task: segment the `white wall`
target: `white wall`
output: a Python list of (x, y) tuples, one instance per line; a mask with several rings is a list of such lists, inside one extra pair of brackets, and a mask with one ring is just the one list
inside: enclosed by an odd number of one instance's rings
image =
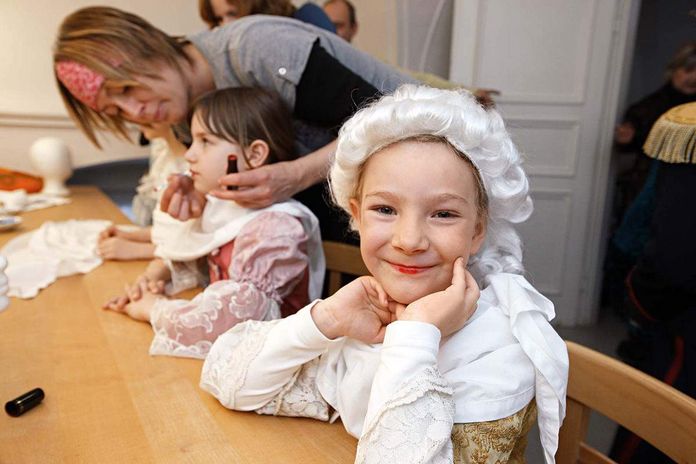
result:
[(350, 0), (355, 7), (359, 28), (358, 32), (352, 42), (355, 47), (368, 53), (385, 62), (396, 65), (398, 56), (397, 31), (397, 0), (384, 0), (380, 1), (368, 0)]

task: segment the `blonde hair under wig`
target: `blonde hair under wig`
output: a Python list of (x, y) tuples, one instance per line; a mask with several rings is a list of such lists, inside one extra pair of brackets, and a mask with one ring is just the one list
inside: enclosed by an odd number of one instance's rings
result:
[(522, 168), (521, 157), (506, 131), (502, 118), (494, 109), (485, 110), (468, 91), (442, 90), (423, 86), (403, 85), (394, 94), (385, 96), (356, 113), (340, 130), (336, 155), (330, 171), (330, 186), (334, 202), (350, 214), (349, 201), (358, 194), (362, 168), (370, 156), (395, 143), (420, 136), (433, 136), (443, 138), (458, 151), (470, 160), (478, 171), (488, 198), (486, 240), (480, 251), (470, 258), (468, 266), (476, 280), (484, 284), (486, 275), (503, 272), (523, 274), (521, 241), (512, 224), (527, 220), (533, 211), (527, 176)]

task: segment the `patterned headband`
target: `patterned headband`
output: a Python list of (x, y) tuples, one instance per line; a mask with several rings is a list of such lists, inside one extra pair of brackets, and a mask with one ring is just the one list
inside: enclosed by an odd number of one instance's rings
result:
[(84, 65), (74, 61), (60, 61), (55, 64), (55, 70), (58, 78), (74, 97), (95, 111), (97, 110), (97, 99), (99, 92), (105, 81), (105, 77)]

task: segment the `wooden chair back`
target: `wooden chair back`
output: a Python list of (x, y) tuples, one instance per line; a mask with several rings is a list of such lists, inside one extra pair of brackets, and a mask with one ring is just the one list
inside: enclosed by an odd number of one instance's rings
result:
[(567, 342), (570, 362), (566, 417), (560, 431), (559, 444), (556, 460), (557, 464), (603, 464), (615, 462), (584, 442), (587, 430), (590, 413), (593, 409), (628, 429), (679, 463), (696, 462), (696, 401), (666, 384), (617, 360), (572, 342)]
[(342, 275), (348, 275), (357, 276), (368, 275), (369, 273), (362, 260), (359, 247), (343, 243), (330, 241), (323, 241), (323, 247), (326, 260), (326, 267), (329, 278), (328, 285), (328, 295), (335, 293), (341, 286), (341, 279)]

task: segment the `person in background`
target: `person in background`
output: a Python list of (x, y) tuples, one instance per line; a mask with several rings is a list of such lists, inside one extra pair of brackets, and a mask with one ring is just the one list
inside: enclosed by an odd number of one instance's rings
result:
[(513, 225), (529, 218), (533, 208), (521, 159), (496, 111), (483, 109), (469, 93), (408, 85), (359, 111), (342, 127), (329, 181), (335, 203), (351, 214), (351, 222), (360, 235), (360, 252), (371, 275), (358, 278), (326, 299), (313, 302), (293, 315), (278, 321), (241, 323), (217, 339), (203, 365), (200, 385), (228, 408), (265, 414), (309, 417), (326, 421), (340, 419), (348, 432), (359, 439), (355, 463), (523, 463), (527, 432), (537, 416), (546, 463), (553, 463), (560, 426), (564, 416), (568, 366), (567, 347), (548, 322), (554, 317), (553, 305), (523, 278), (521, 243)]
[[(200, 32), (185, 39), (169, 36), (140, 17), (114, 8), (89, 6), (66, 17), (60, 27), (54, 49), (54, 70), (59, 89), (69, 113), (87, 136), (96, 144), (95, 131), (108, 130), (126, 137), (125, 122), (148, 124), (154, 123), (184, 124), (191, 103), (206, 92), (227, 87), (260, 86), (278, 93), (289, 108), (295, 125), (299, 159), (267, 165), (250, 171), (229, 174), (220, 178), (220, 188), (213, 193), (217, 198), (234, 201), (244, 207), (260, 208), (294, 196), (315, 212), (322, 227), (322, 237), (346, 242), (345, 217), (329, 207), (324, 200), (324, 183), (338, 128), (364, 102), (414, 80), (352, 47), (332, 33), (292, 19), (276, 16), (250, 15), (221, 27)], [(201, 214), (207, 197), (196, 193), (190, 176), (175, 176), (162, 195), (161, 207), (173, 216), (184, 220)], [(228, 186), (241, 187), (236, 190), (227, 190)]]
[[(199, 0), (199, 12), (202, 19), (212, 28), (224, 25), (245, 16), (253, 14), (261, 14), (291, 17), (335, 33), (340, 37), (350, 43), (358, 28), (354, 5), (346, 0), (332, 0), (324, 4), (323, 10), (313, 3), (307, 2), (301, 8), (297, 9), (287, 0)], [(460, 84), (449, 81), (431, 73), (399, 69), (424, 84), (443, 89), (453, 89), (465, 87)], [(470, 90), (484, 106), (494, 106), (493, 96), (500, 94), (499, 90), (480, 88)]]
[[(234, 202), (209, 197), (201, 217), (182, 223), (156, 210), (152, 235), (157, 258), (150, 262), (145, 273), (121, 294), (108, 301), (104, 307), (151, 324), (155, 333), (149, 353), (204, 358), (217, 337), (239, 322), (250, 319), (269, 320), (292, 314), (310, 301), (320, 296), (325, 270), (318, 222), (309, 210), (294, 200), (281, 201), (267, 207), (253, 210), (241, 207)], [(193, 141), (185, 156), (189, 163), (195, 188), (205, 195), (218, 186), (217, 181), (233, 164), (240, 171), (257, 169), (266, 164), (290, 160), (295, 156), (293, 129), (287, 108), (277, 95), (260, 88), (234, 87), (204, 95), (195, 105), (191, 121)], [(211, 283), (192, 300), (162, 298), (162, 293), (168, 285), (170, 294), (204, 284), (208, 279)]]
[(347, 0), (329, 0), (323, 4), (324, 11), (335, 27), (336, 33), (340, 37), (350, 43), (355, 35), (358, 31), (358, 25), (355, 8), (352, 3)]
[[(653, 125), (662, 114), (671, 108), (681, 104), (696, 101), (696, 42), (690, 42), (679, 48), (669, 63), (665, 71), (665, 83), (657, 90), (629, 107), (626, 111), (622, 121), (615, 129), (615, 140), (623, 170), (617, 175), (616, 188), (616, 203), (613, 214), (616, 228), (611, 237), (605, 261), (605, 274), (603, 288), (603, 304), (617, 310), (623, 306), (626, 296), (623, 282), (628, 272), (642, 253), (650, 232), (650, 222), (654, 204), (657, 162), (644, 154), (643, 146)], [(620, 354), (625, 361), (632, 362), (633, 355), (629, 346), (625, 345)]]
[[(629, 321), (628, 340), (621, 344), (632, 346), (630, 364), (696, 399), (696, 291), (696, 268), (693, 263), (696, 256), (696, 217), (694, 203), (696, 196), (696, 101), (674, 107), (661, 116), (653, 126), (644, 145), (644, 152), (656, 163), (654, 208), (647, 242), (625, 281), (628, 296), (625, 311)], [(672, 463), (670, 459), (624, 429), (620, 429), (613, 445), (612, 456), (617, 462), (636, 464)]]
[(150, 167), (148, 171), (141, 179), (132, 202), (132, 210), (134, 217), (134, 222), (142, 227), (134, 228), (125, 228), (121, 226), (113, 225), (104, 230), (99, 236), (97, 247), (97, 252), (103, 259), (112, 260), (128, 260), (153, 259), (155, 246), (151, 240), (151, 231), (149, 227), (152, 223), (153, 211), (158, 208), (159, 198), (167, 184), (167, 180), (170, 175), (184, 173), (188, 166), (184, 157), (187, 148), (176, 139), (174, 132), (169, 125), (153, 124), (140, 126), (141, 132), (150, 145)]
[(244, 16), (256, 14), (273, 15), (289, 17), (311, 24), (331, 32), (335, 33), (336, 29), (330, 19), (319, 6), (311, 2), (307, 2), (297, 9), (289, 0), (199, 0), (199, 15), (211, 29), (220, 26), (227, 24)]
[(670, 61), (664, 73), (665, 82), (659, 89), (632, 105), (627, 109), (622, 122), (615, 128), (615, 139), (617, 144), (623, 148), (630, 149), (636, 152), (642, 152), (643, 146), (653, 125), (662, 114), (672, 107), (696, 100), (696, 42), (691, 42), (680, 47)]

